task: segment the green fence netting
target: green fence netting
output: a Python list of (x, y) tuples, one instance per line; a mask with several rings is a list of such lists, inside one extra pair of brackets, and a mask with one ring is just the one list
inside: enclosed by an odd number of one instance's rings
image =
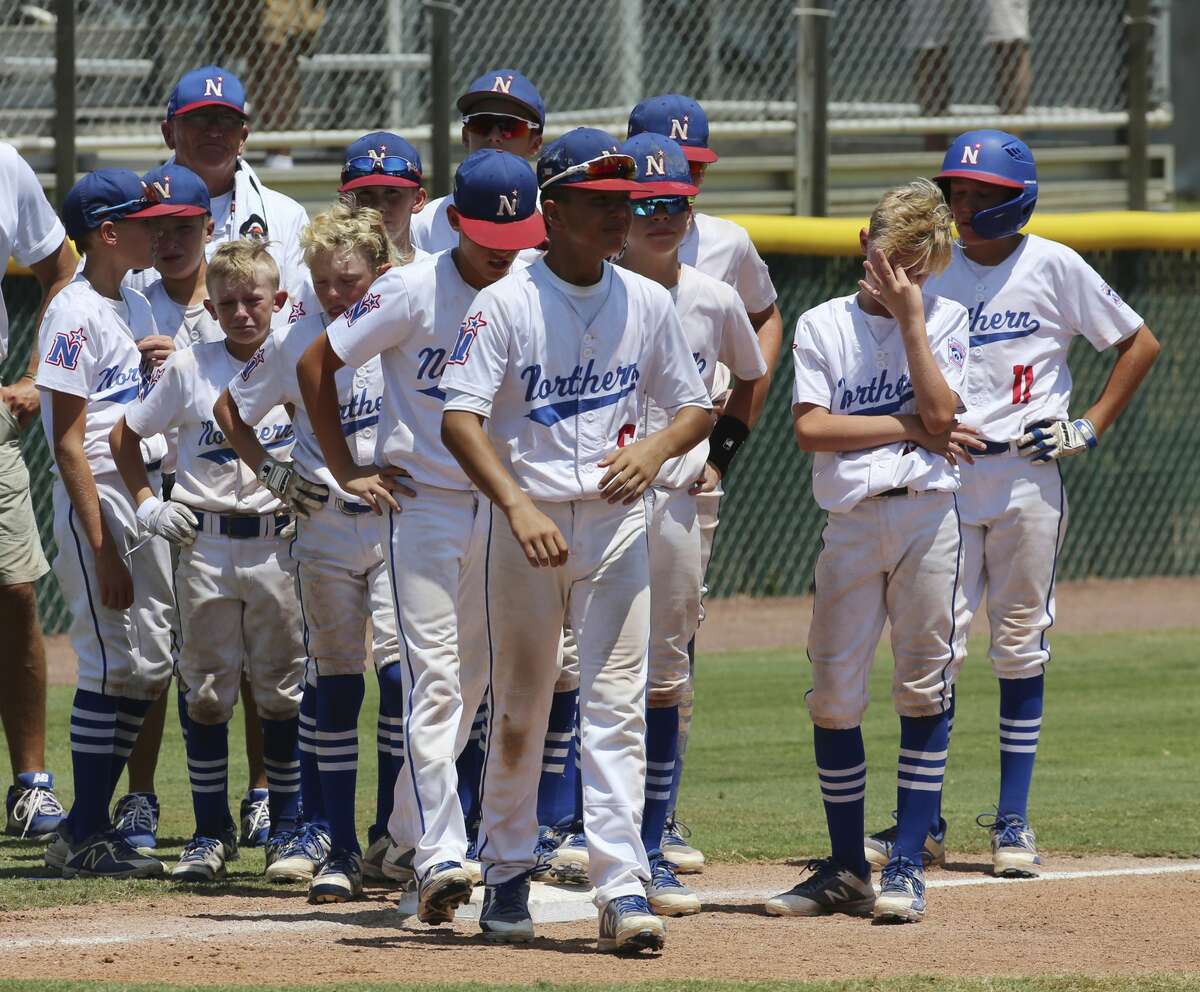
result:
[[(1096, 451), (1064, 463), (1071, 519), (1058, 573), (1063, 579), (1200, 574), (1200, 445), (1197, 386), (1200, 381), (1200, 347), (1193, 339), (1193, 325), (1200, 317), (1200, 252), (1095, 252), (1085, 256), (1144, 318), (1163, 343), (1163, 352), (1145, 387)], [(796, 320), (804, 310), (828, 298), (853, 291), (860, 268), (858, 259), (773, 255), (767, 258), (780, 298), (786, 339), (766, 410), (732, 471), (709, 577), (710, 595), (783, 596), (809, 592), (823, 517), (810, 496), (810, 457), (797, 449), (792, 437), (789, 411), (792, 380), (789, 340)], [(26, 361), (38, 293), (31, 278), (8, 277), (3, 286), (13, 328), (13, 350), (4, 369), (5, 381)], [(39, 428), (26, 431), (24, 448), (33, 483), (34, 505), (47, 554), (54, 556), (48, 451)], [(1080, 339), (1070, 353), (1077, 399), (1071, 411), (1078, 414), (1099, 391), (1112, 364), (1112, 356), (1098, 354)], [(46, 630), (61, 631), (69, 619), (52, 574), (39, 583), (39, 601)]]

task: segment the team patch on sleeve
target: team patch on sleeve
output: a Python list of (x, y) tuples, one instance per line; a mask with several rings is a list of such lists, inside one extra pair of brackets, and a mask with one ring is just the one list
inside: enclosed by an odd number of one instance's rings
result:
[(1110, 287), (1107, 283), (1101, 283), (1101, 290), (1105, 297), (1115, 306), (1119, 308), (1126, 306), (1123, 300), (1115, 290)]
[(47, 364), (70, 370), (76, 370), (83, 344), (87, 339), (82, 327), (69, 332), (56, 332), (45, 360)]
[(351, 326), (360, 318), (367, 313), (380, 307), (381, 300), (380, 293), (366, 293), (344, 316), (346, 325)]
[(141, 370), (141, 376), (139, 394), (139, 399), (144, 399), (150, 392), (161, 378), (165, 368), (165, 363), (160, 363)]
[(948, 341), (948, 357), (955, 367), (962, 369), (964, 365), (966, 357), (966, 350), (963, 344), (958, 340), (952, 337)]
[(265, 349), (259, 348), (247, 362), (243, 368), (240, 375), (243, 382), (248, 381), (251, 376), (258, 367), (262, 365), (265, 360)]
[(288, 318), (288, 324), (296, 322), (307, 315), (302, 301), (296, 301), (291, 307)]
[(469, 315), (462, 321), (457, 339), (450, 356), (447, 360), (447, 364), (463, 365), (466, 361), (473, 343), (481, 329), (487, 325), (487, 321), (482, 318), (482, 310), (472, 315)]

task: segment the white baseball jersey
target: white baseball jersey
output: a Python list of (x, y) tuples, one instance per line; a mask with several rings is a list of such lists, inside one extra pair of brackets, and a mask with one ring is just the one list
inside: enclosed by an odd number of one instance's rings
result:
[[(11, 145), (0, 142), (0, 260), (6, 261), (11, 256), (20, 264), (28, 266), (43, 260), (56, 251), (65, 239), (65, 230), (47, 199), (33, 171)], [(0, 295), (0, 362), (7, 356), (9, 328), (7, 310)]]
[(692, 223), (679, 249), (679, 260), (731, 286), (736, 289), (748, 313), (760, 313), (772, 305), (777, 297), (769, 272), (744, 228), (728, 220), (696, 211), (693, 215)]
[[(142, 397), (124, 413), (129, 427), (143, 436), (177, 428), (177, 477), (171, 497), (197, 510), (224, 513), (261, 514), (280, 512), (283, 503), (261, 485), (247, 466), (240, 460), (215, 421), (212, 408), (223, 389), (244, 364), (229, 353), (224, 341), (200, 344), (172, 355), (152, 376)], [(256, 427), (260, 441), (270, 454), (284, 458), (291, 450), (293, 439), (292, 425), (283, 407), (277, 407)]]
[[(295, 323), (307, 317), (323, 314), (323, 309), (312, 282), (310, 273), (306, 272), (304, 282), (296, 293), (289, 293), (289, 298), (283, 309), (273, 317), (273, 326), (279, 326)], [(412, 264), (431, 255), (417, 246), (414, 250), (413, 256), (407, 264)]]
[(149, 285), (143, 292), (153, 311), (158, 333), (173, 337), (176, 349), (181, 350), (202, 342), (223, 341), (225, 336), (217, 320), (210, 315), (202, 303), (184, 306), (174, 301), (169, 295), (160, 278)]
[[(273, 331), (256, 354), (228, 384), (229, 393), (246, 424), (255, 425), (270, 417), (280, 404), (292, 404), (294, 408), (293, 426), (296, 441), (291, 456), (297, 468), (306, 478), (326, 484), (334, 496), (355, 503), (362, 502), (339, 487), (327, 466), (299, 389), (296, 367), (305, 350), (326, 328), (326, 315), (319, 312), (284, 328)], [(380, 435), (380, 415), (383, 402), (383, 379), (379, 357), (373, 357), (358, 367), (348, 365), (338, 370), (335, 376), (341, 426), (356, 465), (373, 464)]]
[[(891, 317), (865, 314), (854, 295), (830, 300), (806, 312), (798, 321), (793, 347), (795, 378), (792, 404), (815, 404), (837, 415), (869, 416), (910, 414), (918, 412), (908, 369), (908, 360), (897, 321)], [(866, 497), (904, 486), (914, 491), (957, 491), (960, 482), (958, 472), (944, 457), (909, 443), (897, 443), (856, 451), (815, 453), (812, 471), (814, 498), (824, 510), (845, 513)], [(925, 294), (925, 321), (932, 354), (948, 386), (961, 398), (965, 388), (968, 363), (966, 310), (959, 303)]]
[(603, 473), (598, 461), (616, 447), (636, 440), (643, 402), (652, 401), (672, 415), (682, 406), (712, 407), (695, 365), (670, 294), (662, 286), (632, 272), (604, 264), (600, 282), (592, 287), (576, 287), (556, 277), (541, 260), (484, 289), (469, 307), (443, 377), (447, 409), (469, 410), (488, 417), (490, 434), (523, 490), (535, 499), (558, 501), (596, 498)]
[(453, 204), (453, 196), (448, 195), (427, 201), (422, 210), (412, 216), (410, 224), (410, 238), (415, 246), (429, 253), (438, 253), (456, 247), (458, 243), (458, 234), (450, 225), (447, 215), (447, 207)]
[[(109, 443), (109, 433), (136, 398), (142, 385), (141, 356), (134, 342), (157, 332), (150, 306), (140, 293), (122, 286), (122, 301), (108, 300), (93, 289), (81, 272), (50, 301), (39, 332), (40, 362), (36, 381), (41, 390), (41, 417), (48, 443), (53, 447), (54, 437), (52, 403), (48, 389), (87, 398), (84, 449), (94, 478), (119, 482)], [(158, 430), (145, 433), (141, 449), (147, 464), (161, 460), (167, 445)]]
[[(711, 396), (715, 387), (718, 362), (728, 367), (738, 379), (756, 380), (768, 372), (754, 329), (741, 300), (730, 286), (687, 265), (682, 265), (678, 283), (670, 289), (686, 340), (707, 393)], [(655, 481), (657, 485), (669, 488), (689, 487), (701, 475), (708, 457), (709, 447), (707, 438), (689, 452), (665, 462)], [(668, 413), (653, 403), (646, 403), (641, 432), (642, 436), (665, 428), (671, 422)]]
[(971, 361), (964, 399), (969, 409), (965, 421), (980, 430), (985, 438), (1003, 442), (1020, 438), (1029, 423), (1067, 418), (1072, 383), (1066, 356), (1073, 336), (1082, 335), (1098, 350), (1104, 350), (1130, 336), (1143, 321), (1072, 248), (1034, 235), (1025, 235), (1016, 250), (998, 266), (985, 266), (970, 261), (956, 245), (949, 269), (927, 281), (924, 291), (952, 299), (968, 308)]

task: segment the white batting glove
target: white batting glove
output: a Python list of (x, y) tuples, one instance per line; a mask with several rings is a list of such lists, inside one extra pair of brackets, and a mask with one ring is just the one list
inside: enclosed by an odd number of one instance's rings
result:
[(136, 515), (140, 524), (148, 533), (162, 537), (178, 547), (187, 547), (194, 543), (199, 522), (189, 507), (172, 500), (164, 501), (156, 497), (150, 497), (137, 507)]
[(282, 462), (268, 457), (261, 464), (256, 474), (261, 484), (281, 500), (294, 512), (307, 518), (312, 512), (320, 509), (329, 498), (329, 490), (326, 485), (308, 481), (298, 474), (290, 461)]
[(1097, 446), (1098, 438), (1091, 422), (1084, 417), (1073, 421), (1059, 420), (1046, 427), (1034, 427), (1017, 441), (1019, 452), (1039, 464), (1075, 455)]

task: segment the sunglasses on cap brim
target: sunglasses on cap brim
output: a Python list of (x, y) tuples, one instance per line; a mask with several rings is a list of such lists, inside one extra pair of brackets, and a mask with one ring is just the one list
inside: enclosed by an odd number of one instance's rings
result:
[(406, 178), (420, 177), (421, 173), (417, 165), (402, 156), (394, 155), (386, 155), (381, 157), (365, 156), (357, 156), (346, 161), (343, 170), (343, 181), (375, 174), (395, 176)]
[(671, 195), (667, 196), (656, 196), (631, 200), (631, 204), (634, 215), (640, 217), (652, 217), (661, 209), (669, 216), (676, 216), (686, 211), (692, 204), (692, 197), (680, 195)]
[(635, 160), (629, 155), (614, 154), (601, 156), (572, 166), (548, 178), (539, 185), (544, 190), (557, 183), (569, 181), (573, 185), (603, 189), (634, 191), (642, 190), (643, 186), (636, 181), (637, 168)]
[(526, 137), (531, 131), (540, 130), (540, 124), (515, 115), (490, 112), (481, 112), (465, 115), (462, 119), (463, 126), (471, 133), (485, 137), (489, 136), (497, 128), (503, 141)]

